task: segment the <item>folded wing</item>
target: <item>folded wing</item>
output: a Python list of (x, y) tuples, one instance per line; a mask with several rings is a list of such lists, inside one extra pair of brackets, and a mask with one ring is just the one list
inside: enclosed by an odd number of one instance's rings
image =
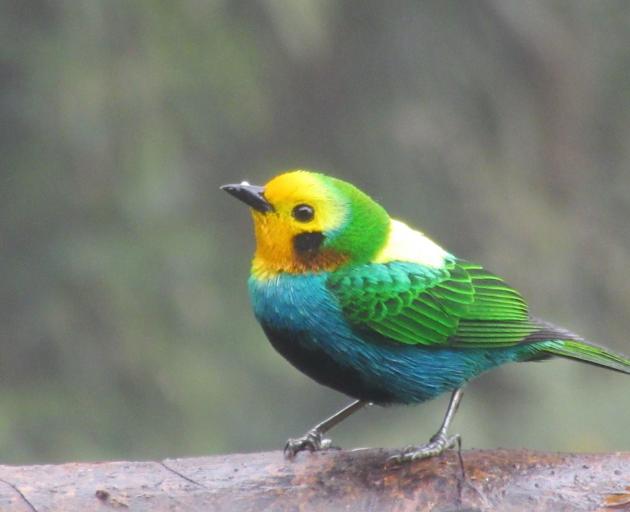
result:
[(528, 341), (550, 339), (544, 332), (545, 328), (529, 317), (527, 306), (520, 294), (498, 277), (476, 264), (452, 258), (440, 269), (407, 262), (396, 262), (362, 265), (335, 272), (328, 280), (329, 289), (337, 296), (347, 320), (357, 328), (371, 330), (396, 342), (413, 345), (478, 347), (507, 346)]

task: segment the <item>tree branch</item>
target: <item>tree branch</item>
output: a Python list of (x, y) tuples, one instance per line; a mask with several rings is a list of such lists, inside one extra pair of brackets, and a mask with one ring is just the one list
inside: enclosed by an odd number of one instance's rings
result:
[(464, 473), (456, 452), (450, 452), (443, 456), (400, 466), (388, 466), (387, 459), (393, 452), (378, 448), (353, 451), (335, 451), (317, 454), (300, 454), (294, 462), (285, 461), (280, 452), (242, 454), (151, 462), (76, 463), (42, 466), (0, 466), (0, 510), (21, 512), (115, 510), (152, 511), (336, 511), (417, 511), (428, 510), (509, 511), (513, 510), (560, 511), (609, 511), (630, 510), (630, 453), (600, 454), (563, 454), (534, 452), (522, 450), (462, 451)]

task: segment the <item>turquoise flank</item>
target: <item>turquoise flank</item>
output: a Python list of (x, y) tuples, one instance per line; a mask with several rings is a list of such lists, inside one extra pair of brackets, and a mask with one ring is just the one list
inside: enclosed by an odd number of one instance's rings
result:
[(392, 342), (377, 334), (359, 333), (345, 321), (336, 297), (327, 289), (328, 273), (299, 275), (282, 274), (264, 281), (249, 279), (249, 290), (256, 316), (274, 347), (298, 369), (317, 381), (355, 398), (376, 403), (418, 403), (431, 399), (444, 392), (452, 390), (485, 371), (504, 363), (532, 358), (539, 351), (534, 344), (487, 348), (452, 348), (430, 347)]

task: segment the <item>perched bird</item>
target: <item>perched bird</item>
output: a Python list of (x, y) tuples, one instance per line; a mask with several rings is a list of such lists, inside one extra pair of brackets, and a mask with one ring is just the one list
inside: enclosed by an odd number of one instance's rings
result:
[(427, 444), (402, 450), (394, 459), (398, 462), (437, 455), (459, 443), (459, 435), (449, 435), (447, 430), (462, 396), (463, 386), (471, 379), (492, 368), (510, 362), (536, 361), (559, 356), (630, 374), (630, 359), (586, 341), (569, 331), (531, 316), (524, 298), (502, 279), (477, 264), (455, 257), (420, 232), (389, 216), (383, 207), (350, 183), (319, 173), (297, 170), (278, 175), (261, 188), (245, 182), (221, 187), (252, 208), (256, 245), (248, 288), (256, 317), (274, 348), (299, 370), (320, 383), (357, 400), (310, 430), (303, 437), (288, 440), (284, 452), (289, 458), (303, 450), (316, 451), (331, 446), (323, 434), (366, 404), (421, 403), (446, 392), (453, 392), (442, 426)]

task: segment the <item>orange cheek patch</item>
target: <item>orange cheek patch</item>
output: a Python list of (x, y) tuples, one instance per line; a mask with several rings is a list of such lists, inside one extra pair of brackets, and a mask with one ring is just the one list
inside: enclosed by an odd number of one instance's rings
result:
[(320, 251), (315, 255), (311, 257), (297, 257), (294, 273), (329, 271), (335, 270), (344, 264), (348, 262), (348, 256), (331, 250), (324, 249)]

